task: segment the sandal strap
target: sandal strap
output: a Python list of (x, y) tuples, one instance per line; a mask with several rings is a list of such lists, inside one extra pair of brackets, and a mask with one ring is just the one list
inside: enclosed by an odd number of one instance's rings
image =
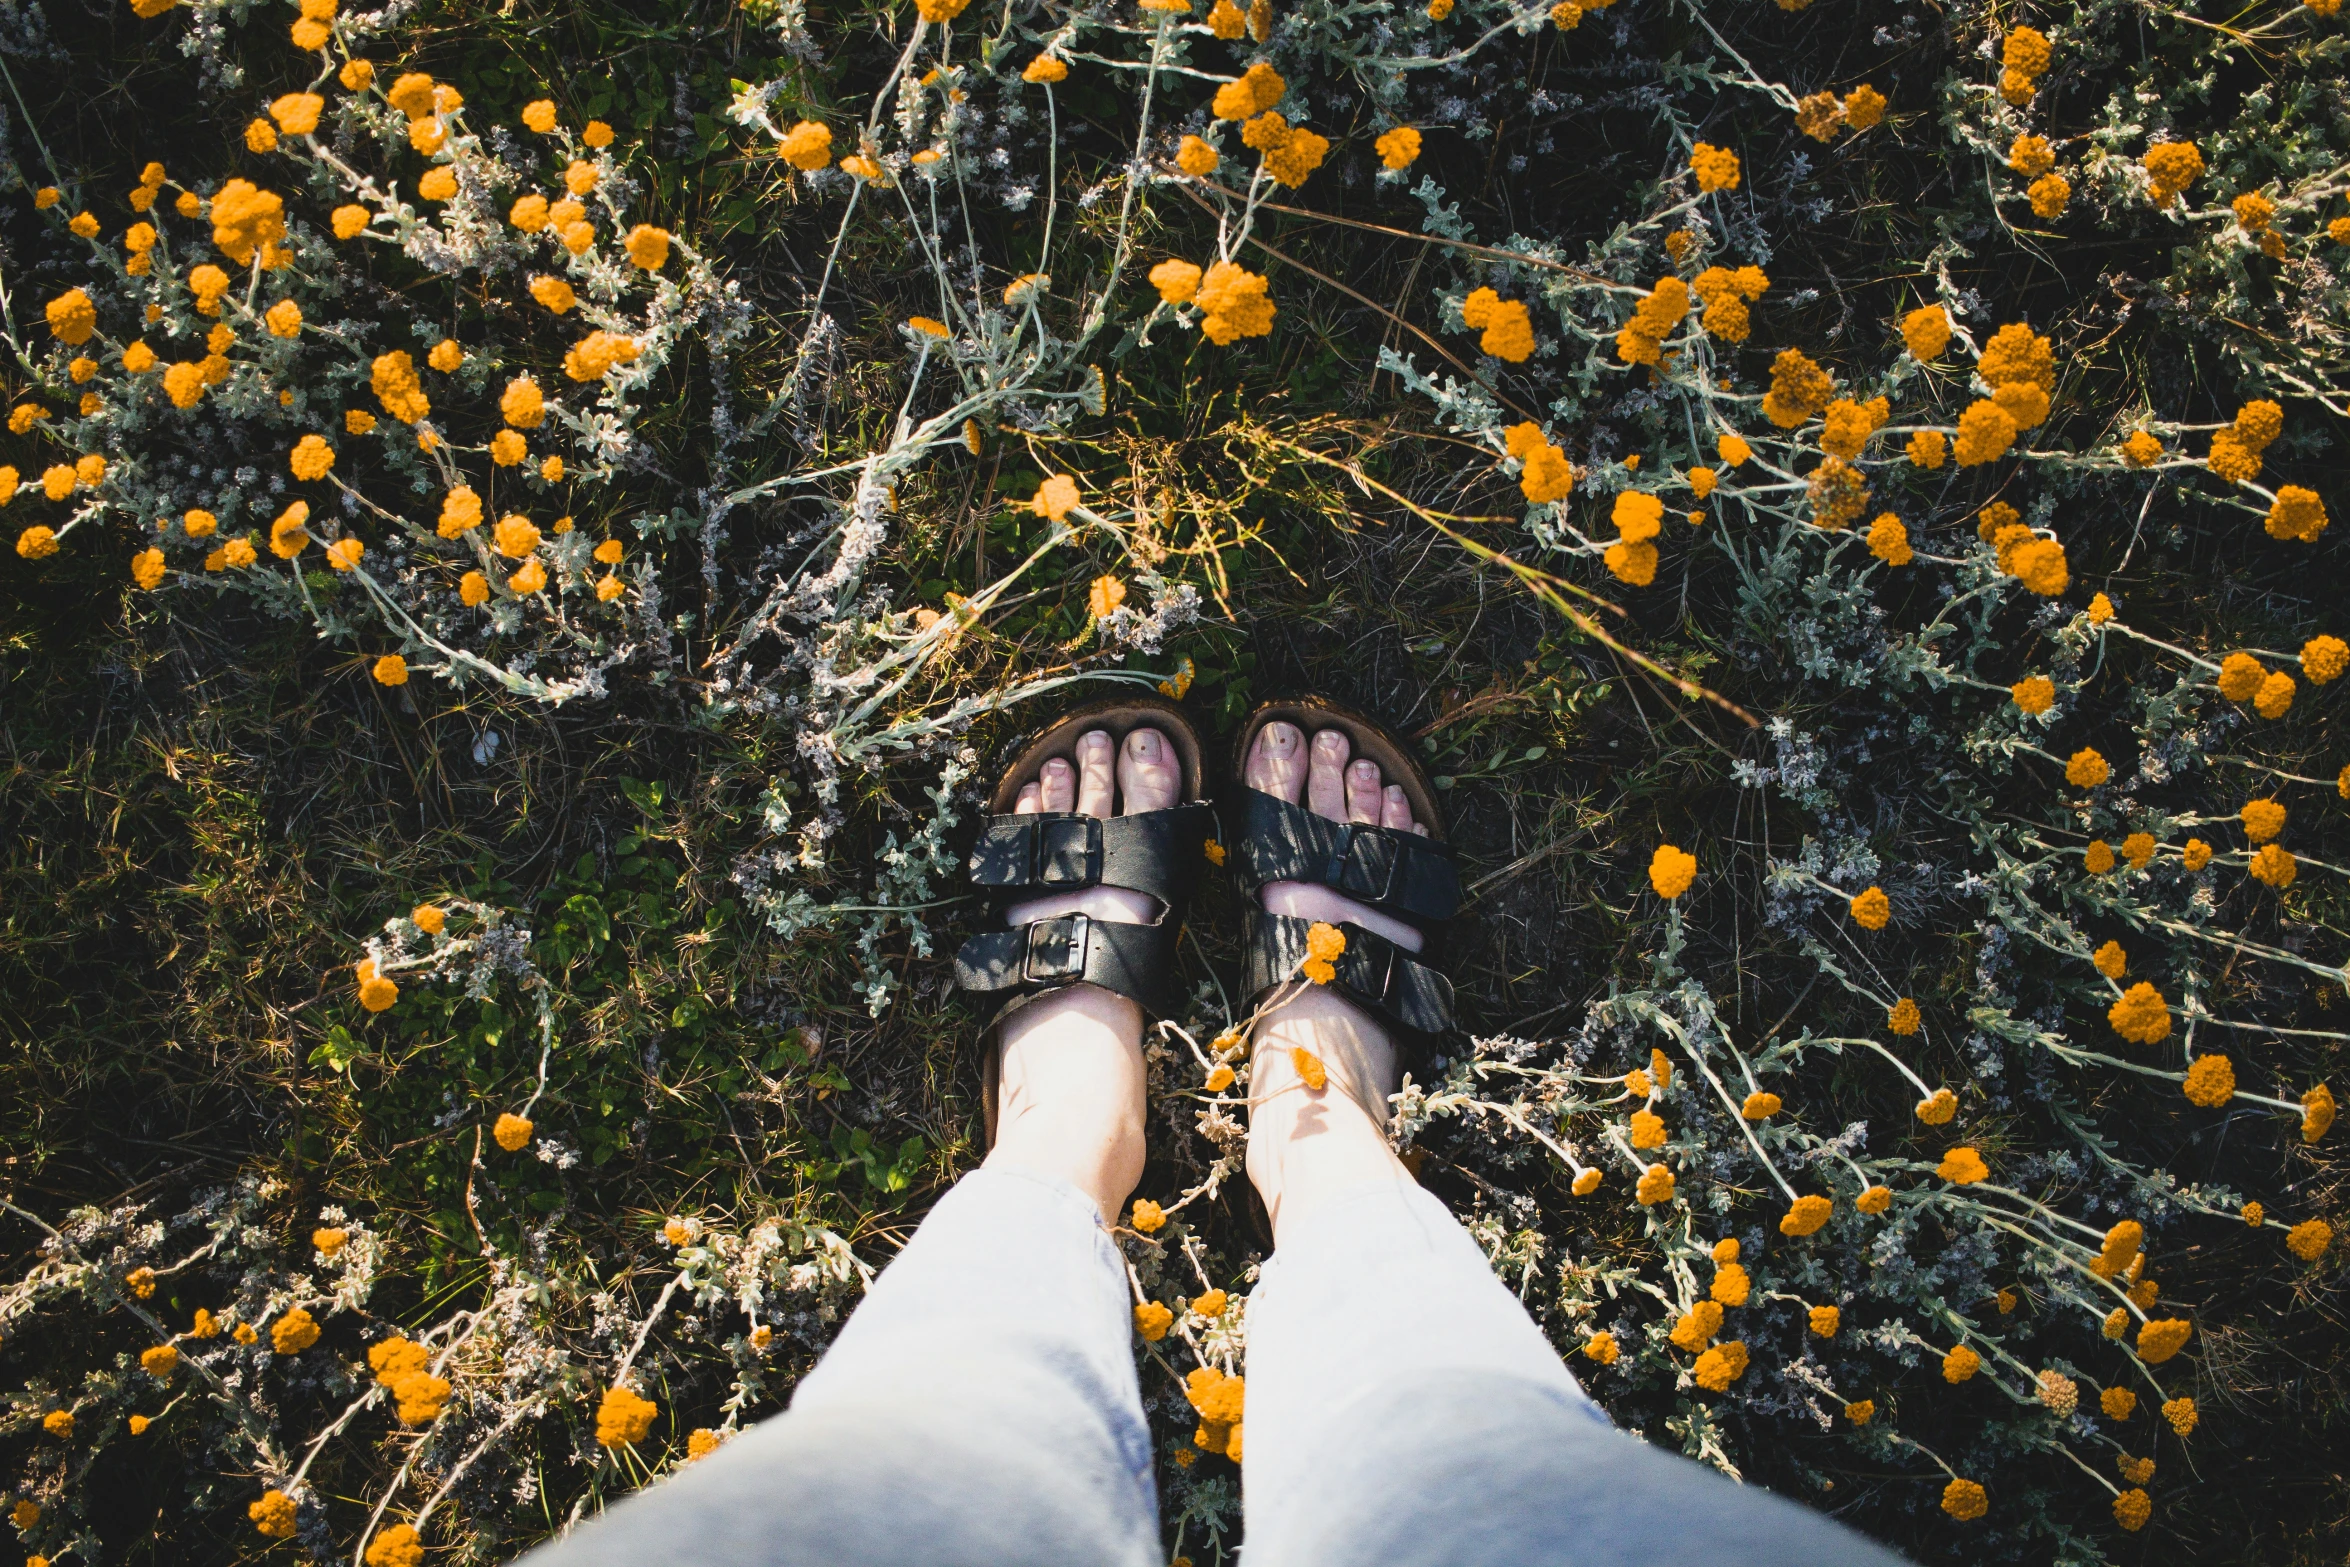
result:
[(1103, 885), (1149, 894), (1179, 916), (1196, 885), (1215, 829), (1214, 809), (1203, 801), (1165, 809), (1115, 817), (1098, 817), (1067, 813), (1003, 815), (987, 817), (968, 859), (970, 880), (1001, 900)]
[(976, 993), (1023, 992), (1032, 996), (1083, 982), (1135, 1000), (1154, 1015), (1166, 1011), (1179, 926), (1170, 918), (1148, 925), (1099, 920), (1077, 913), (971, 936), (956, 954), (955, 973), (959, 987)]
[[(1333, 987), (1406, 1034), (1424, 1042), (1450, 1032), (1454, 1019), (1454, 992), (1451, 980), (1390, 940), (1351, 922), (1339, 926), (1346, 938), (1346, 949), (1334, 962)], [(1246, 943), (1246, 991), (1252, 1001), (1296, 976), (1308, 953), (1309, 920), (1251, 910)]]
[(1458, 866), (1451, 847), (1411, 831), (1361, 823), (1337, 822), (1260, 790), (1242, 790), (1239, 831), (1235, 832), (1238, 871), (1244, 891), (1251, 898), (1266, 883), (1280, 881), (1319, 883), (1354, 901), (1404, 919), (1424, 929), (1440, 926), (1455, 916), (1461, 898)]

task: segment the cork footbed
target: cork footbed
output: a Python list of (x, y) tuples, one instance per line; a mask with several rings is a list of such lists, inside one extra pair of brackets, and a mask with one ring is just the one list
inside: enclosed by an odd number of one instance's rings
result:
[(1334, 728), (1349, 736), (1351, 758), (1370, 759), (1380, 767), (1386, 783), (1402, 786), (1416, 821), (1428, 829), (1428, 836), (1437, 843), (1446, 841), (1445, 818), (1434, 787), (1420, 762), (1377, 722), (1322, 698), (1309, 697), (1267, 702), (1254, 709), (1239, 734), (1233, 755), (1232, 776), (1246, 785), (1246, 758), (1258, 732), (1269, 722), (1288, 722), (1299, 729), (1309, 744), (1314, 733)]
[(1173, 703), (1155, 696), (1139, 695), (1107, 699), (1074, 710), (1054, 720), (1023, 747), (1006, 768), (988, 807), (992, 815), (1012, 814), (1020, 788), (1040, 775), (1043, 764), (1057, 756), (1075, 763), (1074, 750), (1081, 735), (1097, 730), (1108, 732), (1118, 747), (1136, 728), (1154, 728), (1172, 745), (1182, 769), (1179, 804), (1204, 799), (1203, 755), (1198, 736), (1187, 715)]

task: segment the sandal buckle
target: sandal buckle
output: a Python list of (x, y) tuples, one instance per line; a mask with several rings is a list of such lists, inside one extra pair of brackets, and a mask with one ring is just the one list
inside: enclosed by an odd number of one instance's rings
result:
[(1076, 980), (1083, 976), (1089, 944), (1091, 919), (1081, 912), (1067, 916), (1035, 922), (1026, 927), (1027, 939), (1020, 974), (1025, 981), (1047, 983)]
[(1072, 815), (1042, 820), (1033, 825), (1031, 884), (1046, 886), (1090, 887), (1099, 881), (1102, 868), (1103, 854), (1102, 818)]
[(1333, 889), (1367, 903), (1378, 904), (1389, 900), (1402, 850), (1391, 830), (1370, 824), (1342, 823), (1322, 880)]

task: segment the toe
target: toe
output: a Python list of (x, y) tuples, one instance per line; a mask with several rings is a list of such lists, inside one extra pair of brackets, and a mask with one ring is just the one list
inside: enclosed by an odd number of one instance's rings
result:
[(1180, 802), (1181, 768), (1172, 744), (1157, 729), (1139, 728), (1128, 735), (1118, 757), (1117, 770), (1121, 814), (1133, 814), (1170, 808)]
[(1382, 775), (1376, 763), (1359, 759), (1350, 764), (1346, 771), (1347, 820), (1359, 823), (1375, 823), (1380, 820), (1382, 805)]
[(1313, 737), (1306, 786), (1306, 806), (1314, 813), (1336, 821), (1347, 821), (1345, 771), (1351, 749), (1348, 737), (1342, 732), (1334, 729), (1320, 732)]
[(1032, 780), (1020, 787), (1013, 808), (1014, 814), (1037, 814), (1043, 810), (1041, 785), (1038, 781)]
[(1410, 829), (1414, 824), (1409, 802), (1404, 790), (1398, 784), (1385, 786), (1380, 821), (1383, 826), (1393, 829)]
[(1045, 812), (1070, 812), (1075, 806), (1076, 772), (1065, 758), (1054, 757), (1046, 762), (1040, 772), (1042, 805)]
[(1077, 779), (1074, 808), (1080, 814), (1105, 817), (1113, 814), (1116, 752), (1114, 742), (1106, 731), (1094, 730), (1080, 735), (1076, 745)]
[(1244, 766), (1244, 777), (1249, 787), (1293, 803), (1300, 799), (1304, 780), (1304, 736), (1295, 725), (1277, 721), (1265, 724), (1257, 731)]

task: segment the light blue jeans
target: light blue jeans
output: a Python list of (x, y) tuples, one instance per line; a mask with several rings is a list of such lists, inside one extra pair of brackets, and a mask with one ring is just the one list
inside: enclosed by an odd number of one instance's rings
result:
[[(1157, 1567), (1164, 1563), (1124, 1266), (1090, 1199), (1061, 1181), (1001, 1168), (968, 1173), (935, 1208), (798, 1389), (789, 1410), (528, 1559), (529, 1567)], [(1900, 1559), (1822, 1516), (1615, 1431), (1444, 1206), (1415, 1186), (1377, 1185), (1335, 1200), (1300, 1220), (1248, 1298), (1244, 1471), (1246, 1567), (1515, 1567), (1736, 1561), (1743, 1567), (1894, 1567)]]

